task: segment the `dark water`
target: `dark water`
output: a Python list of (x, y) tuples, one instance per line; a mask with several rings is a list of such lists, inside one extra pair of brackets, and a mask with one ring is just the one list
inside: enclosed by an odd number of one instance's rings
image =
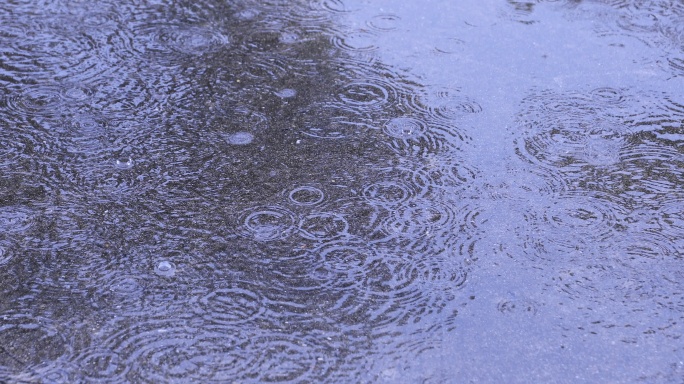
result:
[(680, 1), (364, 1), (323, 0), (213, 1), (4, 1), (0, 5), (0, 376), (7, 383), (276, 383), (357, 382), (379, 383), (564, 382), (684, 383), (684, 4)]

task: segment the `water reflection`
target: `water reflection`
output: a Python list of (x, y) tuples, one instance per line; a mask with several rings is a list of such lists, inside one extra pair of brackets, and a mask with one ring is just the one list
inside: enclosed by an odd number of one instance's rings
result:
[[(7, 3), (0, 17), (0, 127), (3, 173), (0, 178), (0, 291), (0, 380), (38, 382), (447, 382), (455, 377), (501, 379), (492, 363), (522, 382), (528, 367), (539, 365), (526, 348), (541, 344), (557, 363), (556, 340), (590, 358), (597, 354), (584, 344), (591, 336), (601, 337), (601, 356), (632, 356), (610, 348), (611, 342), (670, 346), (681, 334), (681, 229), (681, 92), (630, 86), (580, 85), (571, 89), (524, 76), (482, 82), (483, 92), (469, 88), (462, 71), (502, 77), (513, 73), (473, 51), (482, 31), (510, 28), (523, 36), (527, 28), (543, 28), (550, 13), (568, 23), (597, 19), (596, 39), (629, 36), (662, 51), (657, 66), (670, 80), (678, 77), (678, 8), (652, 4), (644, 8), (597, 2), (537, 2), (491, 1), (462, 15), (468, 20), (423, 47), (431, 60), (451, 60), (449, 78), (432, 86), (405, 55), (405, 67), (384, 59), (388, 48), (401, 52), (403, 45), (385, 40), (409, 31), (413, 21), (400, 7), (369, 11), (367, 5), (340, 1), (203, 1), (191, 3), (179, 1), (80, 4), (56, 1)], [(542, 377), (565, 377), (556, 363)], [(491, 7), (496, 23), (481, 16)], [(568, 364), (581, 368), (586, 362), (579, 357)], [(532, 359), (514, 365), (510, 357)]]

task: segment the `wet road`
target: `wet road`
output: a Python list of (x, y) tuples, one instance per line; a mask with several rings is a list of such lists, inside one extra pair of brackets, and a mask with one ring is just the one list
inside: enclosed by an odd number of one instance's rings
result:
[(0, 383), (266, 383), (447, 383), (550, 382), (683, 383), (684, 258), (684, 4), (680, 1), (445, 1), (288, 0), (114, 1), (4, 1), (0, 10)]

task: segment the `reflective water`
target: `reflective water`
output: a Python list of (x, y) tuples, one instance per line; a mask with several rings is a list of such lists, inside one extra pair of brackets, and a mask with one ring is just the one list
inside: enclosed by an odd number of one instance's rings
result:
[(302, 0), (100, 1), (96, 2), (4, 0), (0, 5), (0, 380), (9, 383), (361, 382), (386, 383), (527, 382), (615, 382), (680, 383), (684, 380), (684, 259), (684, 4), (678, 1), (430, 1)]

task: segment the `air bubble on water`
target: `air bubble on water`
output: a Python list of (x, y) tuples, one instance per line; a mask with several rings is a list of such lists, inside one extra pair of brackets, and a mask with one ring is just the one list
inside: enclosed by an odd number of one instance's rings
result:
[(284, 99), (287, 98), (291, 98), (295, 96), (296, 96), (297, 92), (296, 90), (288, 88), (286, 88), (279, 91), (275, 92), (275, 95), (279, 97)]
[(237, 132), (227, 136), (227, 139), (226, 137), (228, 143), (234, 145), (246, 145), (252, 143), (254, 139), (254, 135), (248, 132)]
[(175, 275), (176, 267), (172, 262), (165, 260), (159, 262), (156, 266), (154, 270), (157, 275), (168, 277), (171, 277)]
[(134, 163), (133, 159), (129, 157), (130, 158), (125, 158), (117, 159), (115, 164), (117, 168), (122, 169), (129, 169), (133, 167)]

